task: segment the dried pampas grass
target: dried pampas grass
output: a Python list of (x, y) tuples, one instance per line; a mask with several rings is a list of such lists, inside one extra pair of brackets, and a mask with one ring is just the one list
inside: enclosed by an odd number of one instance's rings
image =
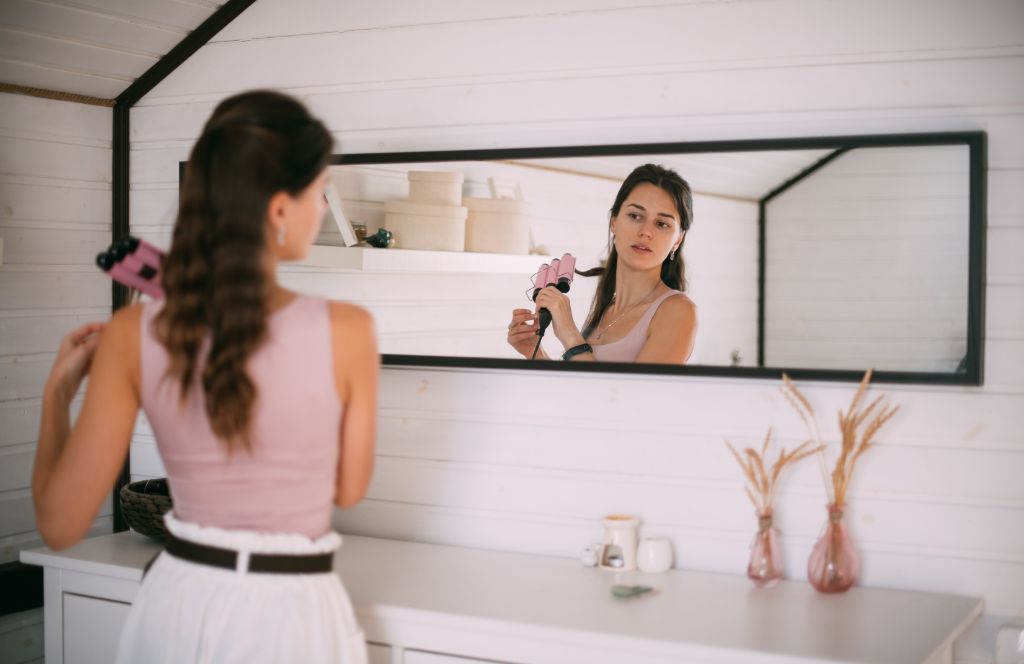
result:
[[(869, 369), (865, 374), (847, 411), (838, 411), (838, 420), (841, 439), (841, 450), (835, 466), (829, 476), (823, 445), (819, 445), (821, 466), (829, 503), (838, 506), (845, 505), (846, 494), (857, 461), (864, 452), (874, 446), (873, 438), (885, 423), (899, 410), (899, 406), (886, 404), (886, 398), (883, 394), (864, 406), (863, 399), (874, 370)], [(784, 385), (782, 392), (797, 411), (812, 435), (813, 441), (821, 443), (812, 407), (787, 375), (783, 374)]]
[(778, 456), (769, 471), (767, 452), (772, 436), (772, 431), (770, 427), (759, 452), (749, 447), (744, 449), (742, 456), (727, 439), (725, 443), (745, 474), (749, 485), (745, 487), (746, 493), (760, 516), (769, 516), (772, 511), (776, 489), (780, 475), (785, 467), (820, 451), (820, 447), (809, 448), (813, 443), (812, 439), (806, 441), (789, 453), (780, 448)]

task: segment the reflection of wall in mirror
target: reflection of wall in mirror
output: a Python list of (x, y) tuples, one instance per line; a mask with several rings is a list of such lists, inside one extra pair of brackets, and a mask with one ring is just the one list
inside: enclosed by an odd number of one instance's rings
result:
[[(282, 277), (293, 287), (359, 303), (371, 310), (377, 321), (382, 353), (492, 357), (520, 357), (505, 343), (505, 329), (513, 307), (532, 307), (525, 294), (530, 285), (529, 273), (543, 261), (540, 256), (526, 271), (510, 274), (392, 273), (388, 274), (338, 270), (290, 271)], [(344, 202), (345, 212), (352, 221), (365, 223), (370, 235), (384, 224), (383, 202), (408, 197), (408, 170), (458, 171), (465, 174), (464, 196), (488, 197), (491, 177), (518, 184), (531, 208), (534, 245), (553, 254), (572, 253), (580, 270), (595, 266), (607, 256), (607, 214), (621, 183), (615, 179), (553, 168), (549, 159), (543, 169), (530, 166), (528, 162), (452, 162), (421, 164), (351, 165), (335, 167), (331, 174)], [(756, 204), (697, 194), (694, 200), (695, 222), (685, 246), (689, 292), (699, 306), (700, 326), (691, 364), (730, 365), (732, 352), (739, 351), (747, 365), (756, 359)], [(576, 323), (582, 328), (597, 285), (597, 278), (577, 278), (570, 293)], [(557, 357), (563, 350), (551, 334), (543, 342), (549, 356)], [(318, 242), (339, 245), (328, 222)], [(622, 157), (624, 173), (641, 163), (634, 158)]]
[(768, 203), (766, 255), (766, 325), (765, 358), (768, 366), (864, 369), (869, 366), (887, 370), (955, 372), (966, 352), (968, 261), (968, 149), (964, 146), (858, 148), (842, 155)]

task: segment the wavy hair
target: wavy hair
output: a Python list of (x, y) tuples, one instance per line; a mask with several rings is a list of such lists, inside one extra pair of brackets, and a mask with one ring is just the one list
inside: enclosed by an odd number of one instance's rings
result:
[(312, 183), (329, 163), (333, 142), (329, 131), (297, 100), (273, 91), (253, 91), (231, 97), (218, 104), (193, 148), (186, 164), (172, 243), (160, 270), (166, 302), (156, 319), (156, 335), (171, 357), (166, 376), (180, 380), (180, 398), (184, 400), (199, 378), (212, 431), (232, 449), (239, 443), (248, 448), (248, 427), (257, 389), (245, 370), (248, 359), (265, 339), (272, 281), (265, 272), (268, 237), (267, 211), (272, 196), (283, 191), (295, 197)]
[[(648, 163), (635, 168), (623, 182), (610, 210), (610, 218), (617, 217), (626, 199), (636, 186), (642, 183), (649, 183), (665, 191), (672, 199), (678, 212), (682, 233), (688, 231), (693, 220), (692, 192), (688, 183), (675, 171), (659, 165)], [(615, 294), (618, 253), (612, 240), (608, 259), (604, 266), (576, 272), (583, 276), (601, 276), (596, 293), (581, 335), (586, 339), (596, 327), (611, 303)], [(686, 291), (685, 267), (682, 250), (682, 240), (676, 250), (668, 255), (661, 265), (661, 280), (673, 290)]]

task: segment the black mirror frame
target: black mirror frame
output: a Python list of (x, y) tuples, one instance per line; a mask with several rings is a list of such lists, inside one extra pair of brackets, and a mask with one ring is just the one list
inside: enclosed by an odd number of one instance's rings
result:
[[(838, 151), (866, 147), (965, 145), (969, 148), (969, 231), (967, 352), (964, 371), (956, 373), (894, 371), (878, 371), (873, 374), (874, 382), (943, 385), (981, 385), (983, 380), (985, 244), (986, 210), (986, 133), (978, 131), (936, 133), (808, 137), (641, 144), (601, 145), (382, 153), (336, 154), (331, 160), (333, 165), (350, 165), (501, 160), (535, 158), (648, 155), (679, 153), (740, 152), (797, 149), (832, 149)], [(382, 365), (398, 367), (430, 367), (480, 369), (505, 369), (602, 373), (777, 379), (785, 373), (796, 379), (828, 381), (860, 381), (863, 371), (777, 367), (741, 367), (620, 363), (615, 362), (585, 363), (500, 358), (382, 354)], [(759, 307), (763, 307), (764, 261), (764, 208), (761, 204), (759, 267)], [(759, 316), (759, 328), (764, 329), (762, 310)]]

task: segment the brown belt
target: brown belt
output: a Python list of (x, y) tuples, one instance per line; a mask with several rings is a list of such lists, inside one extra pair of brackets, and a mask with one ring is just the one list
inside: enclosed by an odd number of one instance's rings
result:
[[(273, 554), (253, 553), (249, 555), (247, 568), (241, 571), (260, 573), (308, 574), (332, 572), (334, 553), (330, 552), (321, 554)], [(237, 569), (239, 553), (234, 550), (205, 545), (177, 538), (168, 531), (165, 551), (172, 556), (192, 562), (233, 570)]]

